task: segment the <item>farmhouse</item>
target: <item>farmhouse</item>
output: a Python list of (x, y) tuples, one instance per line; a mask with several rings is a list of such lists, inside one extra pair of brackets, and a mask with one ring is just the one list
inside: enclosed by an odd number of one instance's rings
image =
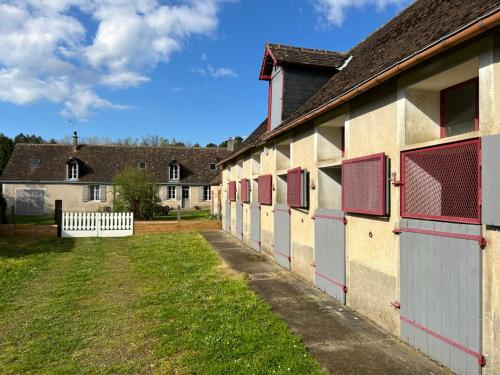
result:
[(289, 269), (454, 371), (461, 374), (500, 373), (500, 133), (500, 2), (491, 0), (451, 1), (417, 0), (395, 18), (346, 53), (324, 51), (271, 44), (265, 46), (260, 79), (269, 83), (268, 118), (238, 150), (220, 162), (222, 169), (221, 197), (224, 230)]
[(201, 207), (211, 207), (211, 183), (218, 175), (216, 163), (230, 153), (227, 149), (205, 148), (165, 147), (160, 148), (127, 146), (93, 145), (78, 144), (78, 139), (75, 133), (72, 145), (48, 144), (17, 144), (0, 180), (3, 185), (3, 195), (9, 206), (15, 206), (17, 215), (39, 215), (53, 212), (55, 200), (62, 200), (64, 211), (93, 212), (112, 209), (114, 192), (112, 181), (115, 174), (126, 166), (131, 166), (148, 172), (158, 186), (158, 195), (163, 206), (188, 208)]

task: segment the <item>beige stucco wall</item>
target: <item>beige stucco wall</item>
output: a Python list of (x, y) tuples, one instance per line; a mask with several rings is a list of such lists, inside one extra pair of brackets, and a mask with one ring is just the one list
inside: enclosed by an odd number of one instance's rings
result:
[[(319, 183), (319, 167), (340, 166), (342, 157), (336, 154), (330, 161), (317, 146), (323, 144), (316, 127), (329, 121), (345, 121), (345, 159), (383, 152), (389, 157), (391, 177), (400, 180), (400, 154), (402, 150), (424, 147), (487, 135), (500, 133), (500, 35), (484, 38), (450, 54), (414, 69), (358, 97), (343, 107), (326, 114), (315, 121), (262, 147), (260, 175), (273, 174), (273, 186), (277, 186), (277, 173), (283, 173), (283, 159), (275, 145), (290, 142), (290, 168), (299, 167), (309, 170), (311, 178), (309, 210), (291, 209), (291, 270), (310, 282), (314, 282), (314, 222), (311, 218), (318, 204), (318, 196), (328, 193), (327, 184)], [(394, 334), (399, 335), (399, 312), (389, 304), (399, 298), (399, 238), (391, 231), (398, 225), (400, 188), (390, 184), (390, 215), (383, 217), (347, 214), (346, 245), (347, 304)], [(500, 373), (500, 229), (485, 227), (483, 232), (489, 244), (483, 254), (483, 351), (488, 361), (484, 374)], [(479, 130), (458, 136), (441, 139), (439, 132), (439, 90), (445, 86), (479, 76)], [(262, 206), (261, 225), (262, 251), (272, 257), (274, 240), (272, 206)], [(243, 176), (237, 176), (233, 171), (225, 176), (223, 189), (229, 179), (252, 178), (251, 168), (243, 167)], [(249, 217), (245, 213), (244, 242), (249, 234)], [(334, 202), (340, 200), (336, 190), (330, 199), (322, 202)], [(251, 158), (250, 154), (241, 159), (245, 166)], [(276, 191), (273, 191), (273, 204), (276, 204)]]
[[(16, 189), (43, 189), (46, 191), (45, 196), (45, 213), (50, 215), (54, 210), (55, 200), (62, 200), (63, 204), (63, 210), (67, 211), (84, 212), (95, 212), (107, 209), (112, 209), (113, 203), (113, 185), (106, 185), (106, 202), (96, 201), (92, 201), (84, 202), (83, 197), (83, 190), (86, 185), (80, 184), (13, 184), (9, 183), (3, 185), (4, 196), (9, 207), (15, 204)], [(201, 208), (209, 208), (211, 203), (208, 201), (198, 201), (198, 190), (204, 187), (190, 186), (190, 208), (197, 206)], [(162, 200), (160, 204), (176, 208), (178, 204), (178, 200)], [(163, 197), (163, 191), (164, 187), (160, 187), (160, 197)]]
[(106, 202), (97, 202), (93, 201), (85, 202), (83, 200), (83, 191), (84, 185), (76, 184), (4, 184), (4, 196), (9, 207), (14, 206), (15, 204), (16, 189), (45, 189), (45, 213), (48, 214), (53, 213), (54, 210), (55, 200), (62, 200), (63, 204), (63, 210), (66, 211), (91, 212), (96, 212), (102, 210), (107, 207), (112, 207), (113, 193), (113, 187), (108, 185), (106, 191), (107, 193)]

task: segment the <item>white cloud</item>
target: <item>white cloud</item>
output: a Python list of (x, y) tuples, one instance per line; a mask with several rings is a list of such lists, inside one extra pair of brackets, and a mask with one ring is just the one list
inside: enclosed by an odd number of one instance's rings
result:
[(93, 110), (105, 108), (114, 109), (126, 108), (100, 97), (96, 92), (98, 88), (124, 88), (139, 85), (150, 80), (146, 74), (159, 63), (168, 62), (173, 53), (182, 49), (187, 39), (195, 35), (209, 35), (216, 30), (218, 23), (218, 12), (221, 0), (180, 0), (171, 5), (165, 5), (159, 0), (8, 0), (0, 3), (0, 100), (23, 105), (45, 99), (62, 105), (62, 115), (85, 118), (91, 115)]
[(222, 68), (213, 68), (210, 64), (207, 69), (210, 75), (215, 78), (225, 77), (229, 77), (233, 78), (238, 77), (237, 73), (232, 70), (233, 69), (221, 67)]
[(382, 10), (389, 5), (403, 6), (408, 4), (411, 0), (314, 0), (315, 10), (321, 14), (320, 22), (323, 24), (332, 24), (340, 27), (343, 23), (345, 18), (345, 13), (348, 8), (360, 8), (366, 6), (374, 7), (378, 10)]
[(202, 53), (200, 59), (202, 60), (200, 61), (204, 61), (208, 60), (208, 57), (206, 53)]
[(234, 70), (225, 67), (215, 68), (210, 64), (208, 64), (206, 68), (193, 68), (190, 70), (194, 73), (197, 73), (203, 75), (208, 75), (214, 78), (220, 78), (225, 77), (230, 78), (234, 78), (238, 77), (238, 75)]

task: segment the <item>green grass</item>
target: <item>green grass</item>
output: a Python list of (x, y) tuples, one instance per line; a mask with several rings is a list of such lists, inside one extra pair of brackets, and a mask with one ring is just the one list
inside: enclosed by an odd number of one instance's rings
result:
[[(51, 225), (55, 224), (54, 215), (39, 216), (25, 216), (19, 215), (21, 216), (16, 216), (16, 224), (31, 224), (44, 225), (46, 224)], [(8, 218), (10, 224), (12, 218)]]
[[(201, 220), (210, 218), (210, 209), (202, 209), (200, 210), (181, 210), (181, 220)], [(173, 221), (177, 220), (177, 210), (171, 210), (168, 216), (157, 216), (153, 219), (155, 220)]]
[(135, 237), (118, 239), (0, 240), (0, 373), (5, 374), (107, 374), (111, 373), (130, 374), (320, 374), (320, 367), (282, 321), (270, 311), (269, 307), (248, 288), (243, 278), (232, 273), (222, 265), (217, 255), (198, 233), (177, 234)]

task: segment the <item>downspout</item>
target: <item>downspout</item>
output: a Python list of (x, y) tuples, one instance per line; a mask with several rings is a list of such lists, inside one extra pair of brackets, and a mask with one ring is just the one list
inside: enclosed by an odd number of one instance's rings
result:
[(496, 9), (490, 13), (491, 15), (473, 22), (473, 23), (463, 27), (462, 30), (450, 36), (441, 38), (432, 45), (393, 65), (384, 71), (369, 78), (365, 81), (359, 84), (344, 94), (339, 96), (308, 113), (277, 129), (262, 137), (263, 142), (269, 140), (291, 129), (319, 116), (332, 109), (350, 100), (359, 94), (366, 91), (408, 69), (446, 50), (470, 39), (500, 24), (500, 17), (499, 8)]

